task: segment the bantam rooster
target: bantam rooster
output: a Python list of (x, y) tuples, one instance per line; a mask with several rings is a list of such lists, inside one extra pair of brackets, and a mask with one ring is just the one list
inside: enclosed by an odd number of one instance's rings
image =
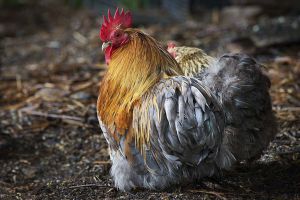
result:
[[(100, 32), (100, 37), (103, 43), (102, 48), (104, 52), (108, 69), (101, 83), (97, 105), (97, 112), (101, 128), (108, 143), (110, 156), (112, 163), (111, 174), (118, 189), (127, 191), (137, 187), (160, 190), (175, 184), (181, 184), (216, 174), (222, 169), (229, 169), (235, 161), (236, 147), (243, 151), (244, 142), (247, 149), (248, 141), (261, 151), (258, 143), (268, 143), (257, 140), (271, 133), (264, 131), (273, 118), (268, 90), (270, 84), (268, 78), (262, 74), (260, 67), (253, 59), (240, 55), (228, 55), (212, 61), (204, 72), (202, 81), (193, 75), (188, 76), (168, 51), (161, 46), (155, 39), (140, 30), (131, 28), (132, 24), (131, 13), (117, 10), (113, 17), (108, 10), (108, 18), (104, 17)], [(235, 131), (245, 131), (246, 135), (251, 132), (254, 138), (250, 141), (243, 139), (242, 134)], [(237, 135), (233, 141), (239, 143), (234, 147), (225, 135)]]

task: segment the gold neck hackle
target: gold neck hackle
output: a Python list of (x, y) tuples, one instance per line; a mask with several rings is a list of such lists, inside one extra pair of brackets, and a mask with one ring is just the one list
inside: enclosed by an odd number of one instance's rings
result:
[(126, 29), (125, 31), (130, 37), (129, 42), (114, 51), (110, 61), (108, 70), (102, 81), (100, 88), (100, 92), (98, 100), (98, 111), (102, 121), (107, 125), (117, 128), (115, 130), (110, 130), (114, 135), (116, 131), (120, 134), (125, 134), (125, 131), (129, 129), (131, 125), (133, 106), (139, 103), (140, 98), (155, 84), (164, 77), (179, 75), (183, 74), (182, 70), (170, 54), (157, 43), (155, 39), (135, 29)]

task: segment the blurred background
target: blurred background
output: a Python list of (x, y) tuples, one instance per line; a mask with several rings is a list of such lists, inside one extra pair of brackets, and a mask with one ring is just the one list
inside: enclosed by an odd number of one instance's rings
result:
[[(0, 199), (94, 199), (98, 198), (139, 199), (187, 199), (218, 199), (235, 198), (258, 199), (264, 198), (295, 199), (300, 198), (300, 118), (300, 0), (275, 1), (271, 0), (103, 0), (0, 0)], [(240, 164), (234, 172), (224, 172), (222, 178), (206, 179), (201, 183), (164, 192), (137, 191), (133, 194), (122, 193), (113, 189), (109, 174), (110, 163), (105, 140), (98, 125), (95, 106), (97, 98), (99, 83), (106, 69), (98, 33), (102, 22), (102, 16), (109, 8), (114, 11), (117, 6), (132, 11), (134, 26), (148, 33), (165, 45), (169, 41), (173, 41), (180, 45), (200, 47), (212, 56), (218, 56), (230, 52), (241, 52), (249, 54), (265, 65), (265, 69), (272, 81), (271, 93), (273, 101), (273, 109), (278, 119), (280, 129), (275, 139), (262, 157), (252, 164)]]

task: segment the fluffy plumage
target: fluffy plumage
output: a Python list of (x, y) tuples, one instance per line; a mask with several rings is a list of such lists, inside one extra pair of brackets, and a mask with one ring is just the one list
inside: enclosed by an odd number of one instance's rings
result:
[(213, 58), (209, 56), (202, 50), (198, 48), (182, 46), (178, 47), (172, 42), (170, 42), (167, 49), (169, 53), (173, 56), (178, 63), (182, 69), (184, 73), (184, 75), (189, 76), (193, 76), (198, 75), (214, 61), (214, 58)]
[[(119, 141), (113, 139), (107, 127), (101, 122), (102, 129), (109, 143), (112, 161), (112, 165), (111, 173), (115, 181), (116, 187), (122, 190), (129, 190), (136, 187), (144, 187), (150, 189), (162, 189), (174, 184), (184, 183), (217, 173), (219, 169), (225, 168), (229, 168), (234, 159), (230, 152), (222, 146), (221, 146), (225, 120), (224, 114), (219, 104), (207, 89), (199, 84), (198, 80), (182, 76), (176, 76), (171, 78), (161, 80), (145, 93), (140, 100), (140, 104), (134, 107), (131, 127), (125, 135), (119, 134)], [(134, 135), (127, 140), (131, 130)]]
[(262, 66), (253, 59), (243, 54), (227, 55), (222, 56), (218, 61), (204, 53), (202, 50), (194, 47), (177, 46), (173, 43), (168, 43), (168, 50), (178, 63), (185, 73), (190, 76), (195, 77), (210, 88), (218, 98), (221, 103), (223, 108), (226, 112), (226, 125), (225, 129), (224, 142), (238, 161), (248, 160), (252, 160), (259, 157), (261, 153), (267, 146), (274, 137), (277, 132), (277, 124), (271, 108), (271, 101), (269, 93), (270, 83), (269, 78), (262, 72)]
[[(107, 58), (109, 57), (109, 68), (101, 83), (97, 105), (97, 112), (101, 128), (109, 146), (110, 157), (112, 161), (111, 173), (116, 187), (122, 190), (128, 190), (138, 187), (153, 189), (163, 189), (174, 184), (181, 184), (216, 174), (220, 169), (229, 169), (235, 161), (236, 149), (253, 146), (257, 140), (243, 140), (243, 134), (264, 138), (262, 123), (273, 121), (268, 92), (269, 82), (266, 76), (264, 76), (256, 62), (247, 57), (239, 55), (224, 56), (217, 60), (213, 59), (209, 62), (205, 62), (208, 66), (199, 78), (193, 74), (197, 74), (195, 70), (189, 77), (188, 66), (182, 67), (176, 61), (157, 41), (148, 35), (136, 29), (129, 28), (119, 24), (112, 31), (109, 38), (104, 41), (104, 50)], [(270, 115), (270, 119), (258, 123), (256, 117), (265, 118)], [(233, 128), (235, 137), (228, 136)], [(269, 129), (269, 135), (273, 135), (273, 130)], [(263, 142), (262, 147), (268, 142)], [(247, 90), (247, 94), (242, 92)], [(257, 151), (262, 151), (259, 147)]]

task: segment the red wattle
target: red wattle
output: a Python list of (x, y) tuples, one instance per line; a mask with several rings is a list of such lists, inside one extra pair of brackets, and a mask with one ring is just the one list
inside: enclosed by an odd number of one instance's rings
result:
[(105, 61), (108, 66), (111, 58), (112, 50), (112, 46), (108, 46), (105, 50)]

